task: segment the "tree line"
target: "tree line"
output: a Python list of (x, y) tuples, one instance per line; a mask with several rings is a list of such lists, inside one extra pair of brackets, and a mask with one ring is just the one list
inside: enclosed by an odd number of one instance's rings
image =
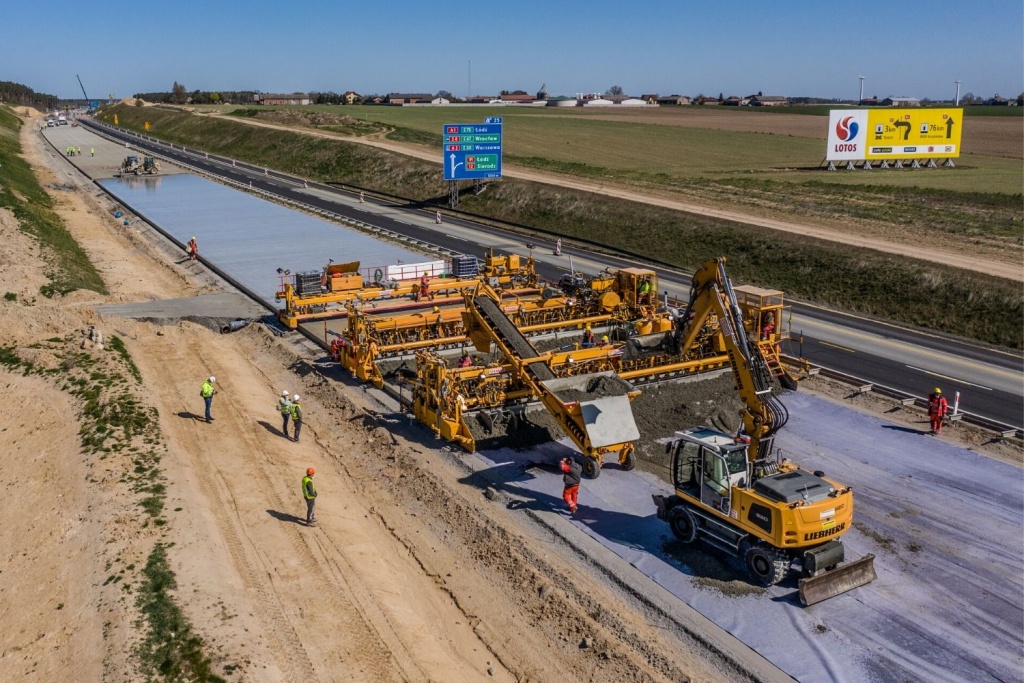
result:
[(10, 105), (33, 106), (45, 110), (55, 109), (59, 105), (60, 98), (46, 93), (38, 93), (31, 88), (22, 84), (8, 81), (0, 81), (0, 101)]

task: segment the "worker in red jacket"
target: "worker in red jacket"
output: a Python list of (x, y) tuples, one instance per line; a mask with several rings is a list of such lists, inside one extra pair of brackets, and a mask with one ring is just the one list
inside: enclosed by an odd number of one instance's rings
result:
[(580, 464), (576, 462), (574, 458), (565, 457), (560, 462), (560, 469), (563, 473), (563, 497), (568, 507), (569, 513), (575, 513), (578, 506), (578, 495), (582, 472), (582, 468)]
[(928, 396), (928, 412), (931, 424), (931, 434), (940, 434), (943, 421), (948, 409), (948, 402), (942, 394), (941, 389), (936, 387), (933, 393)]

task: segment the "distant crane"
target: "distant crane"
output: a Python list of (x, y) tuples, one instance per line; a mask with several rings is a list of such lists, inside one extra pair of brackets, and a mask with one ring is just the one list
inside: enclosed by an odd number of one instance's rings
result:
[(91, 112), (94, 108), (85, 90), (82, 82), (79, 75), (76, 74), (76, 78), (79, 83), (85, 99), (87, 108)]

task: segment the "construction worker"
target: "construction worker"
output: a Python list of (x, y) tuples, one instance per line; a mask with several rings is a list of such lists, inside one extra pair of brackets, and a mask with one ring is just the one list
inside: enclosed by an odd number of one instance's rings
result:
[(442, 218), (441, 213), (440, 211), (436, 211), (435, 216), (435, 223), (437, 224), (441, 224), (442, 222)]
[(769, 312), (766, 316), (763, 327), (762, 327), (760, 339), (764, 341), (770, 340), (775, 331), (775, 320), (774, 313)]
[(292, 405), (289, 399), (289, 394), (288, 390), (282, 390), (278, 405), (278, 409), (282, 418), (282, 432), (283, 436), (288, 437), (288, 423), (291, 416), (291, 409)]
[(363, 191), (360, 191), (359, 196), (359, 203), (365, 203), (365, 195)]
[(602, 335), (602, 336), (599, 343), (598, 342), (598, 346), (605, 346), (609, 344), (610, 342), (608, 335)]
[(650, 280), (645, 278), (640, 284), (638, 290), (637, 304), (638, 306), (650, 304), (651, 285)]
[(293, 424), (294, 437), (293, 440), (298, 443), (303, 420), (303, 416), (300, 404), (299, 405), (300, 397), (297, 393), (292, 397), (291, 408), (291, 416)]
[(928, 397), (928, 413), (931, 424), (931, 433), (936, 435), (941, 433), (942, 423), (948, 409), (948, 402), (942, 394), (940, 387), (936, 387), (933, 392)]
[(307, 508), (306, 525), (312, 527), (316, 527), (315, 512), (315, 501), (317, 494), (313, 480), (315, 473), (315, 468), (309, 467), (306, 471), (306, 475), (302, 480), (302, 492)]
[(195, 260), (198, 256), (198, 249), (195, 235), (194, 237), (193, 235), (188, 243), (187, 242), (186, 250), (189, 255), (189, 260)]
[(556, 242), (555, 247), (554, 255), (559, 256), (561, 255), (562, 249), (562, 242), (561, 238), (558, 238)]
[(586, 324), (581, 343), (581, 347), (585, 348), (589, 348), (594, 346), (594, 334), (592, 331), (590, 323)]
[(582, 467), (576, 462), (574, 458), (567, 457), (560, 460), (560, 469), (563, 473), (563, 498), (567, 505), (570, 513), (575, 513), (578, 506), (578, 495), (582, 472)]
[(201, 396), (204, 400), (205, 406), (205, 420), (208, 424), (212, 422), (211, 410), (213, 397), (216, 392), (213, 386), (215, 382), (215, 376), (211, 376), (201, 385)]
[(91, 157), (94, 157), (95, 155), (95, 150), (94, 148), (90, 148), (90, 153)]
[(443, 329), (443, 319), (439, 307), (435, 305), (432, 309), (432, 313), (435, 317), (432, 327), (432, 331), (435, 338), (439, 339), (442, 337)]
[(472, 367), (472, 360), (467, 349), (463, 348), (461, 355), (457, 363), (457, 367), (462, 368)]
[(429, 289), (430, 279), (428, 271), (424, 271), (420, 281), (419, 290), (417, 294), (417, 302), (429, 296)]

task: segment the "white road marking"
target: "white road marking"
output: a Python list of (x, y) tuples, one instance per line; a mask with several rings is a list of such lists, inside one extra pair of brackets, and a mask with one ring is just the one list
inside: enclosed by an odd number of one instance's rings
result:
[(978, 388), (989, 391), (993, 390), (992, 388), (977, 384), (953, 377), (930, 371), (910, 365), (906, 365), (907, 368), (913, 370), (961, 384)]

